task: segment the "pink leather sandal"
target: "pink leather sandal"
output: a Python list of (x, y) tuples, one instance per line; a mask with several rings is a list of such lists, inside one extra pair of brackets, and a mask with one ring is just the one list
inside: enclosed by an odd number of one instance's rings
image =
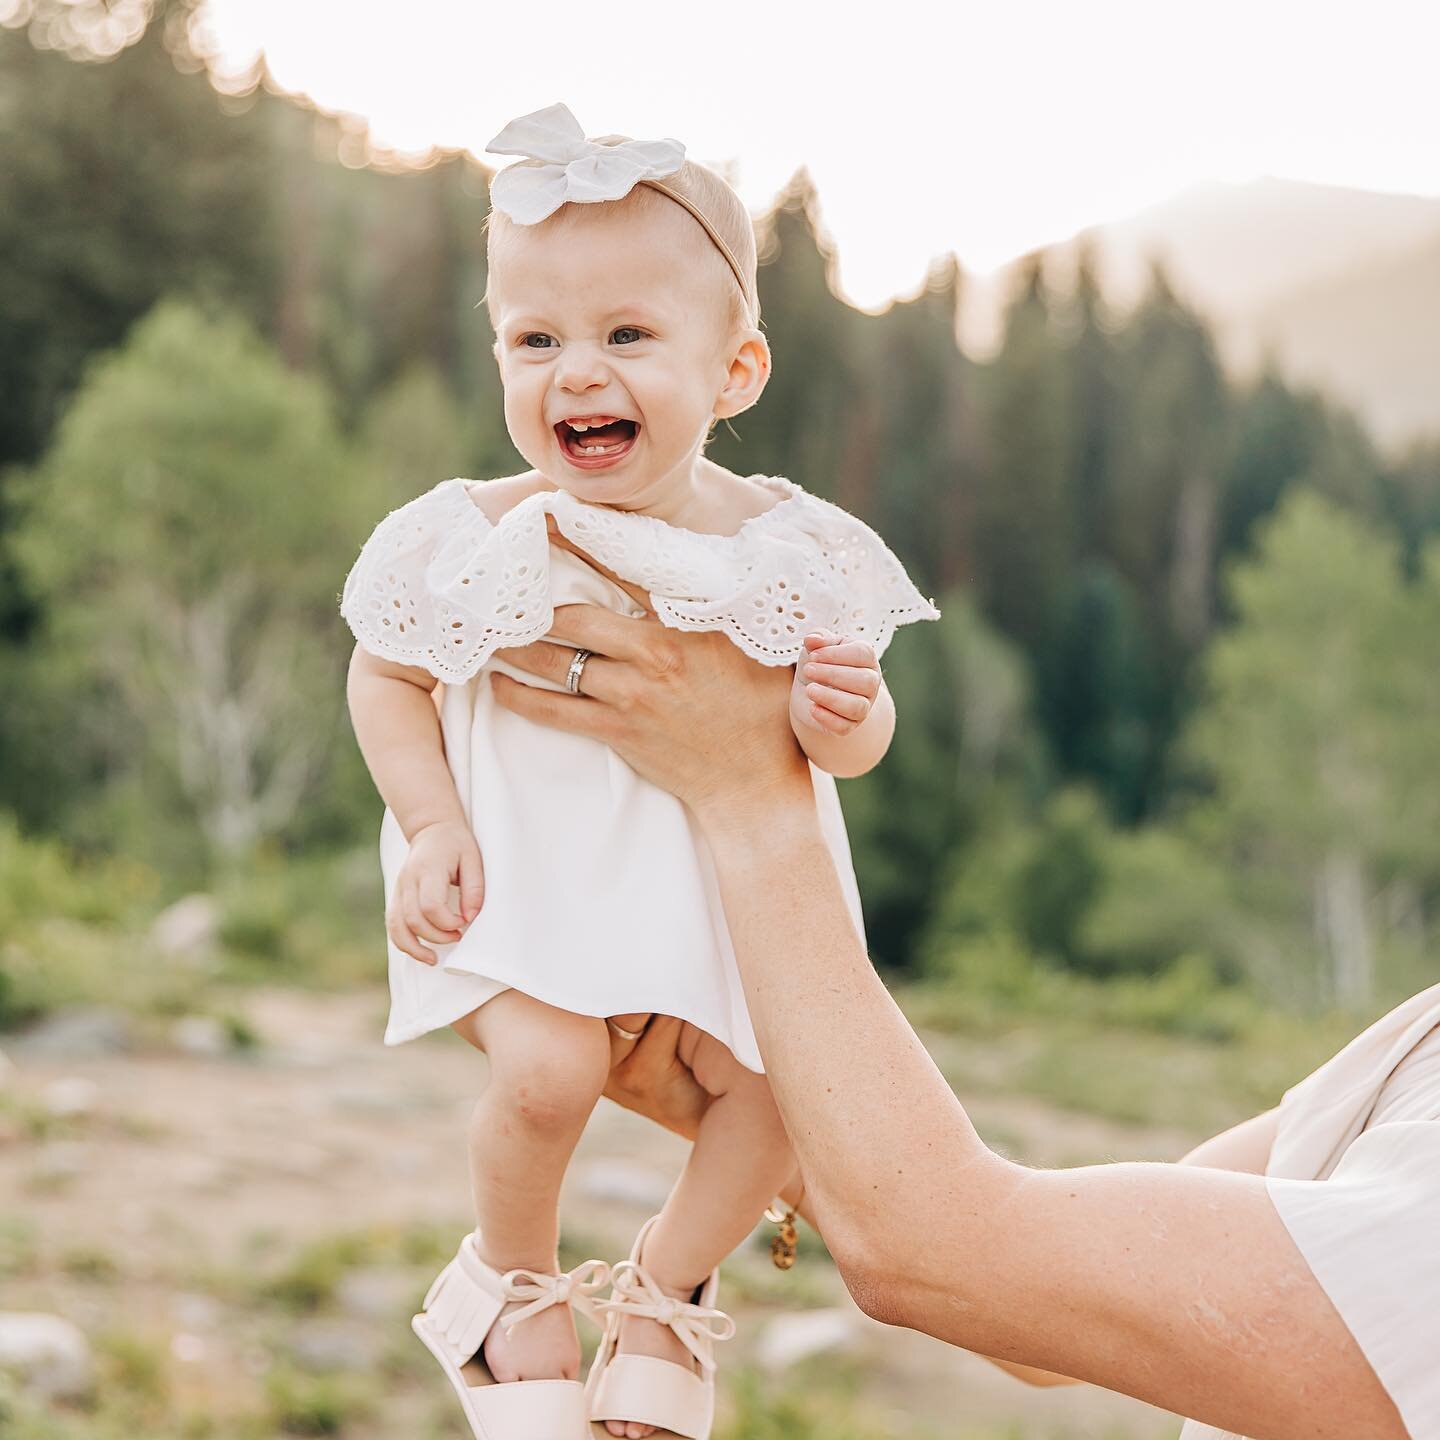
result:
[(462, 1240), (456, 1254), (431, 1284), (421, 1313), (414, 1315), (411, 1328), (436, 1358), (456, 1391), (475, 1440), (586, 1440), (588, 1429), (584, 1391), (580, 1381), (559, 1379), (497, 1382), (486, 1365), (482, 1347), (505, 1306), (512, 1301), (529, 1301), (499, 1321), (507, 1331), (553, 1305), (567, 1303), (592, 1320), (599, 1320), (590, 1295), (606, 1286), (610, 1267), (594, 1259), (558, 1276), (517, 1269), (502, 1274), (482, 1260), (477, 1245), (478, 1234), (472, 1230)]
[[(718, 1268), (703, 1282), (697, 1304), (667, 1296), (639, 1262), (645, 1240), (660, 1216), (654, 1216), (640, 1230), (629, 1258), (611, 1271), (612, 1295), (595, 1306), (605, 1314), (605, 1330), (585, 1385), (592, 1440), (613, 1440), (603, 1422), (610, 1419), (657, 1426), (651, 1440), (708, 1440), (713, 1423), (715, 1398), (714, 1343), (734, 1337), (736, 1325), (730, 1316), (713, 1306), (718, 1293)], [(701, 1373), (661, 1358), (617, 1352), (621, 1319), (626, 1315), (642, 1316), (668, 1325), (700, 1366)]]

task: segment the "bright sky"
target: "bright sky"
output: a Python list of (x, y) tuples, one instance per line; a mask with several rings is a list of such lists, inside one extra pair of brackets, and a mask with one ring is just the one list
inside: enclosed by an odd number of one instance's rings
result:
[(497, 168), (509, 159), (482, 155), (486, 142), (512, 118), (563, 100), (587, 133), (680, 138), (692, 157), (726, 171), (754, 213), (763, 211), (797, 168), (807, 165), (819, 192), (822, 223), (839, 250), (839, 287), (848, 300), (870, 309), (917, 287), (931, 258), (954, 250), (968, 269), (984, 272), (1089, 224), (1121, 217), (1204, 179), (1242, 181), (1265, 175), (1381, 190), (1440, 195), (1440, 88), (1435, 78), (1440, 9), (1426, 0), (1209, 0), (963, 1), (733, 0), (723, 8), (677, 0), (513, 0), (508, 6), (466, 0), (208, 0), (210, 23), (228, 66), (239, 70), (263, 47), (277, 81), (330, 109), (366, 115), (379, 142), (405, 151), (464, 145)]

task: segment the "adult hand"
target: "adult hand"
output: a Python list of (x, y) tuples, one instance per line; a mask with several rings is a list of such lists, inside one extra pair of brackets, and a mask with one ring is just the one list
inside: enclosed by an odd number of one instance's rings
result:
[(638, 1040), (631, 1040), (611, 1034), (611, 1070), (603, 1094), (623, 1107), (650, 1119), (684, 1138), (693, 1140), (712, 1097), (702, 1088), (689, 1067), (680, 1058), (678, 1050), (683, 1024), (678, 1018), (654, 1014)]
[[(670, 1016), (654, 1015), (637, 1041), (611, 1034), (612, 1068), (603, 1093), (614, 1102), (690, 1140), (695, 1140), (703, 1116), (714, 1098), (704, 1090), (680, 1055), (680, 1041), (686, 1023)], [(798, 1168), (778, 1196), (818, 1231), (818, 1227), (807, 1201), (806, 1188)]]
[(505, 708), (543, 724), (592, 736), (607, 743), (644, 777), (681, 798), (698, 813), (765, 805), (775, 793), (809, 785), (809, 767), (786, 719), (793, 672), (789, 666), (764, 666), (748, 658), (719, 632), (679, 632), (658, 622), (645, 592), (609, 572), (564, 539), (548, 516), (552, 543), (580, 555), (645, 608), (645, 616), (630, 619), (596, 605), (558, 606), (549, 638), (498, 654), (514, 667), (563, 684), (576, 648), (593, 652), (583, 671), (580, 697), (525, 685), (499, 673), (491, 676), (497, 701)]

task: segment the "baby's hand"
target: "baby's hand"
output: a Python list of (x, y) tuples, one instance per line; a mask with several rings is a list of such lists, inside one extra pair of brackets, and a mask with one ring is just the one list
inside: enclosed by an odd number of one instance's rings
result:
[(867, 717), (880, 691), (882, 678), (873, 646), (824, 631), (805, 636), (806, 655), (798, 663), (792, 695), (792, 714), (803, 723), (840, 737), (854, 731)]
[[(483, 864), (478, 844), (467, 824), (447, 820), (424, 826), (411, 839), (408, 856), (397, 877), (386, 916), (386, 932), (398, 949), (424, 963), (435, 965), (439, 957), (419, 941), (454, 943), (480, 911), (484, 896)], [(459, 887), (458, 910), (451, 898), (452, 887)]]

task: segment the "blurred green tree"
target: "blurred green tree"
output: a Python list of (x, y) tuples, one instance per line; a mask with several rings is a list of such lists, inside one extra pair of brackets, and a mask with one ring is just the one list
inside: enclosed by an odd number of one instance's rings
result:
[(342, 679), (349, 651), (335, 610), (338, 579), (382, 506), (374, 472), (356, 464), (336, 429), (329, 400), (317, 382), (290, 374), (242, 319), (167, 301), (138, 325), (124, 347), (92, 365), (44, 460), (18, 482), (25, 503), (14, 549), (45, 612), (44, 654), (64, 670), (78, 705), (52, 737), (93, 780), (62, 825), (77, 843), (104, 841), (122, 850), (150, 847), (181, 869), (242, 863), (260, 844), (300, 825), (303, 808), (324, 789), (336, 748), (347, 747)]
[(918, 958), (916, 943), (929, 924), (948, 869), (968, 862), (972, 847), (983, 846), (1000, 816), (1046, 785), (1044, 748), (1031, 723), (1029, 677), (1023, 657), (980, 617), (967, 591), (952, 591), (941, 598), (942, 620), (900, 631), (884, 661), (903, 736), (875, 771), (840, 784), (864, 906), (870, 951), (880, 963), (899, 970), (912, 969)]
[[(1209, 823), (1237, 867), (1250, 905), (1281, 928), (1310, 929), (1328, 963), (1328, 974), (1314, 978), (1322, 997), (1358, 1009), (1375, 991), (1378, 947), (1375, 899), (1382, 876), (1397, 865), (1434, 864), (1434, 773), (1440, 762), (1440, 743), (1424, 718), (1440, 708), (1440, 672), (1434, 664), (1435, 571), (1419, 586), (1404, 582), (1397, 543), (1311, 491), (1297, 490), (1285, 500), (1264, 530), (1255, 557), (1236, 564), (1229, 577), (1237, 624), (1217, 639), (1205, 663), (1206, 696), (1186, 742), (1214, 779)], [(1293, 956), (1299, 947), (1281, 945), (1271, 952)], [(1295, 976), (1270, 976), (1293, 987)]]
[(1069, 473), (1075, 433), (1075, 408), (1054, 329), (1041, 258), (1035, 255), (1021, 267), (1016, 296), (1008, 308), (1004, 343), (996, 359), (979, 370), (977, 386), (984, 450), (972, 506), (974, 573), (987, 615), (1006, 636), (1030, 649), (1047, 633), (1074, 563), (1077, 536)]
[[(254, 115), (226, 115), (203, 74), (177, 72), (172, 50), (182, 45), (190, 5), (171, 2), (156, 9), (181, 23), (152, 23), (114, 56), (103, 54), (78, 63), (56, 48), (39, 50), (25, 30), (0, 30), (0, 253), (0, 462), (32, 459), (39, 453), (88, 355), (117, 342), (163, 295), (180, 288), (211, 292), (260, 322), (273, 284), (277, 196), (266, 168), (267, 144)], [(74, 44), (88, 34), (83, 17), (109, 9), (92, 1), (78, 5), (42, 4), (33, 25), (80, 25)]]

